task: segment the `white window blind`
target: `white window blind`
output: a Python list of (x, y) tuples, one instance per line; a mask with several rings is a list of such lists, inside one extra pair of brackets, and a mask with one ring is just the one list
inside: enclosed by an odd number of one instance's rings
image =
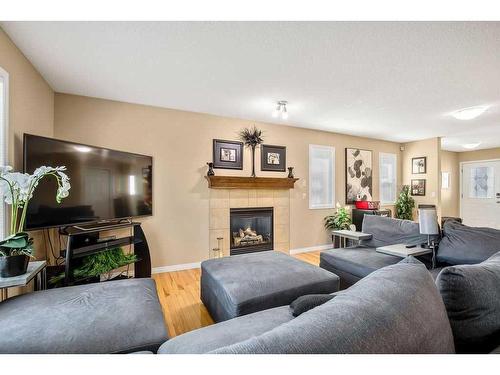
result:
[(316, 209), (333, 208), (335, 200), (335, 147), (313, 145), (309, 145), (309, 209)]
[[(4, 166), (7, 162), (7, 143), (8, 109), (8, 76), (7, 72), (0, 68), (0, 165)], [(0, 239), (5, 238), (6, 232), (6, 214), (5, 205), (2, 199), (0, 203)]]
[(379, 153), (379, 182), (380, 200), (382, 204), (392, 204), (396, 201), (397, 187), (397, 155), (389, 153)]

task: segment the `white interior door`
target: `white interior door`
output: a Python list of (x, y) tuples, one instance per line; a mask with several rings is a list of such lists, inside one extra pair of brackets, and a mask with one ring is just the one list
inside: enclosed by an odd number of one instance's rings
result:
[(461, 214), (464, 224), (471, 226), (475, 226), (488, 227), (500, 229), (500, 160), (498, 161), (489, 161), (469, 162), (462, 164), (462, 174), (461, 178), (462, 182), (461, 201)]

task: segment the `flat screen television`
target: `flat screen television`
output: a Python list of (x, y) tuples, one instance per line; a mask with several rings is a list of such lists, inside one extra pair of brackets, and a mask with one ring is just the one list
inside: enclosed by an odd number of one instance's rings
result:
[(66, 166), (71, 185), (70, 194), (59, 205), (55, 199), (57, 188), (56, 180), (47, 176), (40, 182), (28, 207), (26, 222), (26, 230), (32, 230), (135, 217), (152, 215), (152, 157), (148, 156), (87, 145), (27, 134), (24, 134), (24, 172), (32, 174), (39, 166)]

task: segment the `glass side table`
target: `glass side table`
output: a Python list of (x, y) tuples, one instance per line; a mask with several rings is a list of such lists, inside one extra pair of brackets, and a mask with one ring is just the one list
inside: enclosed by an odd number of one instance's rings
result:
[(343, 248), (347, 247), (347, 240), (350, 240), (355, 241), (359, 244), (361, 240), (367, 240), (372, 238), (372, 234), (369, 234), (361, 232), (348, 230), (334, 230), (331, 232), (332, 238), (332, 242), (335, 246), (335, 237), (339, 237), (340, 239), (340, 247)]
[(47, 289), (46, 270), (46, 261), (29, 261), (27, 272), (25, 274), (13, 277), (4, 278), (0, 277), (0, 301), (5, 301), (8, 297), (8, 289), (14, 287), (23, 287), (28, 285), (28, 283), (35, 279), (34, 284), (34, 291)]

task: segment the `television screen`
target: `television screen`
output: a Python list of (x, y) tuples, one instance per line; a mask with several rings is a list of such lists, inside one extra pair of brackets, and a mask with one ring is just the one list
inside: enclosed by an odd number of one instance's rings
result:
[(71, 188), (68, 196), (59, 205), (55, 199), (57, 188), (56, 180), (48, 176), (41, 181), (28, 207), (25, 229), (30, 230), (106, 220), (152, 215), (152, 157), (37, 136), (24, 134), (24, 171), (31, 174), (39, 166), (65, 166), (70, 180)]

